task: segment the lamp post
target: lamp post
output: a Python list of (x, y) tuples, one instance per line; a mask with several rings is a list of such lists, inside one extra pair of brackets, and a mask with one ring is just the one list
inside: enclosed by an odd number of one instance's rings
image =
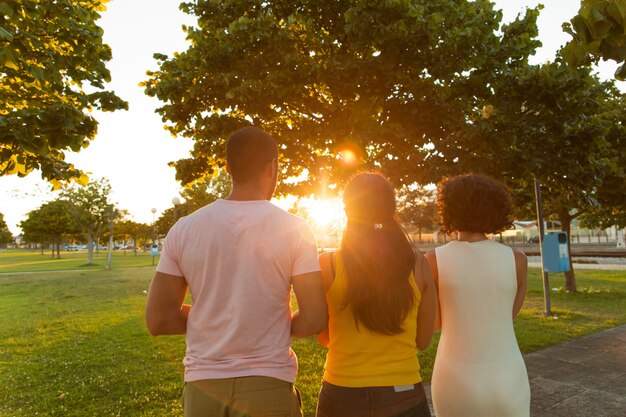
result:
[(152, 241), (151, 246), (152, 262), (152, 266), (156, 265), (155, 264), (155, 253), (154, 249), (155, 245), (155, 237), (156, 239), (155, 230), (155, 218), (156, 208), (152, 208), (151, 210), (152, 214)]
[(545, 271), (544, 262), (543, 240), (545, 236), (542, 200), (540, 185), (539, 180), (535, 178), (534, 180), (536, 201), (537, 221), (539, 232), (539, 243), (541, 259), (542, 277), (543, 284), (545, 315), (548, 316), (552, 316), (550, 294), (549, 279), (548, 272)]
[(174, 212), (173, 210), (174, 218), (173, 224), (174, 223), (176, 223), (178, 219), (179, 215), (178, 214), (178, 209), (181, 204), (181, 202), (179, 198), (177, 197), (173, 197), (171, 201), (174, 207)]
[(155, 241), (155, 218), (156, 208), (152, 208), (151, 210), (152, 214), (152, 243), (156, 242)]

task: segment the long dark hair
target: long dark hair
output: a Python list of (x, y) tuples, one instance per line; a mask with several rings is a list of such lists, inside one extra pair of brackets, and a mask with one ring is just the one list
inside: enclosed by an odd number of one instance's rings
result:
[(347, 219), (347, 223), (341, 246), (341, 253), (347, 276), (347, 285), (344, 303), (344, 308), (351, 308), (357, 327), (362, 324), (371, 331), (383, 334), (398, 334), (403, 332), (401, 325), (413, 307), (415, 299), (409, 280), (416, 259), (414, 251), (408, 237), (396, 218), (396, 202), (393, 186), (386, 178), (376, 173), (363, 173), (356, 176), (349, 182), (344, 191), (344, 202)]

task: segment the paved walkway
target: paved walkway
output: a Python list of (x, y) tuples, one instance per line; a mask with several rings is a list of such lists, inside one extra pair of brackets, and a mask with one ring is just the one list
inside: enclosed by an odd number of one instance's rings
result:
[[(531, 387), (531, 417), (626, 417), (626, 325), (618, 327), (560, 344), (524, 355)], [(430, 395), (429, 385), (426, 393)]]

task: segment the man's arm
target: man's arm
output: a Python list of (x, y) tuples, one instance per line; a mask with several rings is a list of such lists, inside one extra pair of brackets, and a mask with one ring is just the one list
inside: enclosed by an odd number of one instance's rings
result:
[(299, 275), (292, 277), (292, 283), (294, 292), (300, 309), (292, 314), (291, 325), (291, 335), (294, 337), (304, 337), (316, 334), (326, 328), (328, 319), (327, 307), (321, 275), (319, 271)]
[(190, 305), (183, 303), (188, 289), (188, 285), (183, 277), (156, 272), (152, 280), (149, 290), (146, 308), (146, 323), (149, 333), (154, 336), (161, 335), (166, 335), (185, 334)]

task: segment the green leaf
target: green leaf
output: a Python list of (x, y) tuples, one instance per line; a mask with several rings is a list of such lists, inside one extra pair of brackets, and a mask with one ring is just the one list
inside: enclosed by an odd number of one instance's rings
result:
[(4, 48), (0, 50), (0, 67), (4, 66), (15, 70), (19, 70), (15, 57), (12, 51), (6, 48)]
[(2, 27), (0, 27), (0, 40), (4, 40), (11, 41), (13, 40), (13, 33), (7, 30)]
[(585, 20), (581, 15), (576, 15), (571, 21), (572, 26), (576, 34), (582, 43), (586, 44), (592, 40), (593, 38), (590, 31), (588, 26)]
[(3, 14), (9, 17), (9, 18), (13, 17), (14, 13), (14, 11), (12, 7), (6, 2), (1, 2), (0, 5), (0, 14)]
[[(617, 23), (621, 23), (621, 27), (625, 27), (626, 19), (626, 0), (614, 0), (606, 5), (606, 13), (614, 19)], [(626, 34), (626, 31), (623, 33)]]
[(563, 57), (569, 66), (575, 68), (589, 63), (589, 59), (587, 51), (578, 43), (574, 41), (570, 41), (560, 52), (561, 56)]
[(626, 81), (626, 62), (623, 63), (618, 67), (615, 73), (615, 78), (618, 80), (622, 81)]

